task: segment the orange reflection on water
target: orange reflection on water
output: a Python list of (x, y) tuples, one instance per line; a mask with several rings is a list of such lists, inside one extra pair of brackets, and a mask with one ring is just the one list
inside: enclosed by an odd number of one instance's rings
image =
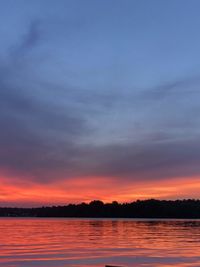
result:
[(0, 266), (8, 267), (13, 266), (17, 267), (42, 266), (66, 266), (70, 267), (97, 266), (105, 266), (105, 264), (115, 264), (129, 266), (163, 267), (170, 266), (176, 266), (189, 267), (200, 266), (200, 221), (178, 220), (163, 221), (151, 220), (95, 220), (87, 219), (83, 220), (67, 219), (0, 219), (0, 231), (1, 235), (0, 246)]

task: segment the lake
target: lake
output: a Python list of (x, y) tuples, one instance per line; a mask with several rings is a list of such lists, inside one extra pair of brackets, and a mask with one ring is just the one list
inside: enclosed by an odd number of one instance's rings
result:
[(200, 267), (200, 220), (149, 220), (115, 219), (72, 219), (20, 218), (0, 218), (0, 266), (9, 267), (30, 267), (35, 266), (52, 267), (68, 267), (105, 266), (105, 264), (111, 264), (140, 267), (166, 267), (170, 266), (183, 267)]

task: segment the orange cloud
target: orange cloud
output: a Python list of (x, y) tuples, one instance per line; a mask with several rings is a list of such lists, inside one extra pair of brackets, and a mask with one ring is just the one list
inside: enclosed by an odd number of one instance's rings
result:
[(111, 202), (114, 200), (121, 202), (126, 202), (133, 201), (137, 199), (158, 198), (158, 199), (197, 198), (199, 197), (198, 193), (200, 188), (200, 181), (199, 177), (190, 177), (176, 178), (166, 181), (133, 182), (125, 182), (121, 183), (120, 181), (113, 178), (103, 177), (85, 177), (77, 178), (44, 184), (38, 184), (32, 181), (23, 181), (23, 183), (19, 180), (15, 178), (2, 176), (4, 177), (0, 177), (0, 206), (25, 206), (58, 205), (63, 205), (68, 203), (87, 202), (96, 199), (100, 199), (106, 202)]

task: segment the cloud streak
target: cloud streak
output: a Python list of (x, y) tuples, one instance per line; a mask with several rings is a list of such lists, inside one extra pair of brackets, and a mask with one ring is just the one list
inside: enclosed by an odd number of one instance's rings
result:
[[(167, 78), (168, 82), (163, 81), (158, 74), (148, 83), (149, 71), (142, 64), (142, 58), (146, 64), (146, 50), (135, 43), (143, 30), (133, 34), (138, 29), (132, 23), (132, 13), (128, 22), (125, 18), (124, 24), (118, 27), (118, 15), (111, 20), (109, 13), (104, 22), (104, 14), (86, 16), (86, 10), (77, 17), (67, 13), (67, 9), (56, 11), (45, 7), (44, 19), (34, 13), (23, 21), (23, 30), (21, 25), (16, 25), (17, 33), (14, 39), (13, 31), (5, 49), (9, 53), (0, 59), (0, 167), (1, 181), (7, 180), (9, 184), (16, 183), (20, 193), (20, 187), (27, 182), (35, 188), (34, 195), (38, 187), (45, 192), (44, 188), (59, 185), (57, 189), (64, 199), (65, 192), (60, 193), (60, 188), (65, 185), (70, 189), (70, 182), (76, 188), (85, 183), (92, 191), (96, 180), (99, 188), (101, 183), (116, 184), (115, 196), (117, 190), (128, 184), (132, 187), (140, 182), (154, 185), (185, 177), (198, 177), (199, 173), (200, 149), (199, 143), (200, 125), (199, 90), (200, 80), (198, 75), (192, 78)], [(137, 74), (138, 68), (144, 76)], [(149, 42), (148, 51), (153, 49)], [(126, 194), (131, 196), (131, 190)], [(120, 36), (120, 40), (118, 31), (122, 31)], [(137, 58), (137, 51), (141, 52)], [(162, 66), (166, 64), (163, 59)]]
[[(0, 84), (1, 89), (0, 96), (0, 120), (3, 131), (0, 134), (0, 144), (1, 148), (0, 159), (0, 168), (21, 174), (22, 176), (26, 175), (38, 182), (45, 183), (54, 179), (68, 179), (72, 177), (81, 176), (104, 176), (115, 177), (119, 179), (137, 180), (141, 178), (145, 180), (168, 179), (171, 177), (198, 174), (199, 172), (198, 162), (200, 158), (198, 143), (198, 139), (186, 138), (180, 140), (164, 133), (161, 135), (155, 132), (153, 134), (153, 139), (149, 138), (140, 140), (136, 143), (132, 140), (120, 143), (96, 145), (88, 143), (85, 144), (81, 142), (82, 138), (92, 131), (92, 125), (89, 125), (86, 119), (87, 114), (75, 108), (81, 97), (85, 98), (85, 94), (82, 95), (79, 90), (78, 98), (73, 98), (73, 88), (64, 90), (65, 94), (74, 99), (70, 106), (63, 106), (62, 101), (53, 102), (51, 97), (47, 94), (48, 90), (48, 83), (43, 83), (44, 98), (40, 98), (31, 94), (29, 89), (20, 87), (23, 81), (13, 83), (11, 78), (16, 76), (12, 68), (4, 68), (1, 63)], [(189, 81), (179, 81), (151, 90), (147, 90), (146, 96), (151, 98), (156, 101), (158, 92), (160, 100), (168, 95), (172, 96), (172, 92), (184, 94), (185, 90), (181, 91), (181, 87), (189, 91), (190, 86), (196, 87), (197, 79)], [(38, 22), (32, 22), (28, 32), (21, 44), (17, 49), (13, 60), (18, 61), (22, 54), (25, 55), (39, 43), (40, 33), (38, 30)], [(93, 95), (91, 99), (94, 105), (99, 104), (100, 110), (105, 108), (104, 102), (104, 98)], [(80, 105), (90, 104), (90, 102), (83, 100)], [(34, 84), (38, 88), (40, 81)], [(16, 74), (20, 70), (16, 68)], [(24, 65), (20, 63), (20, 68)]]

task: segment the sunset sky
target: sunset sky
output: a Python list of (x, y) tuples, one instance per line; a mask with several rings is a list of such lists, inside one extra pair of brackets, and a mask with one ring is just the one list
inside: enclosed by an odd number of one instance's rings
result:
[(200, 0), (194, 0), (59, 0), (0, 0), (0, 190), (0, 206), (32, 206), (74, 203), (99, 199), (108, 202), (115, 200), (123, 202), (149, 198), (167, 199), (200, 198), (200, 15)]

